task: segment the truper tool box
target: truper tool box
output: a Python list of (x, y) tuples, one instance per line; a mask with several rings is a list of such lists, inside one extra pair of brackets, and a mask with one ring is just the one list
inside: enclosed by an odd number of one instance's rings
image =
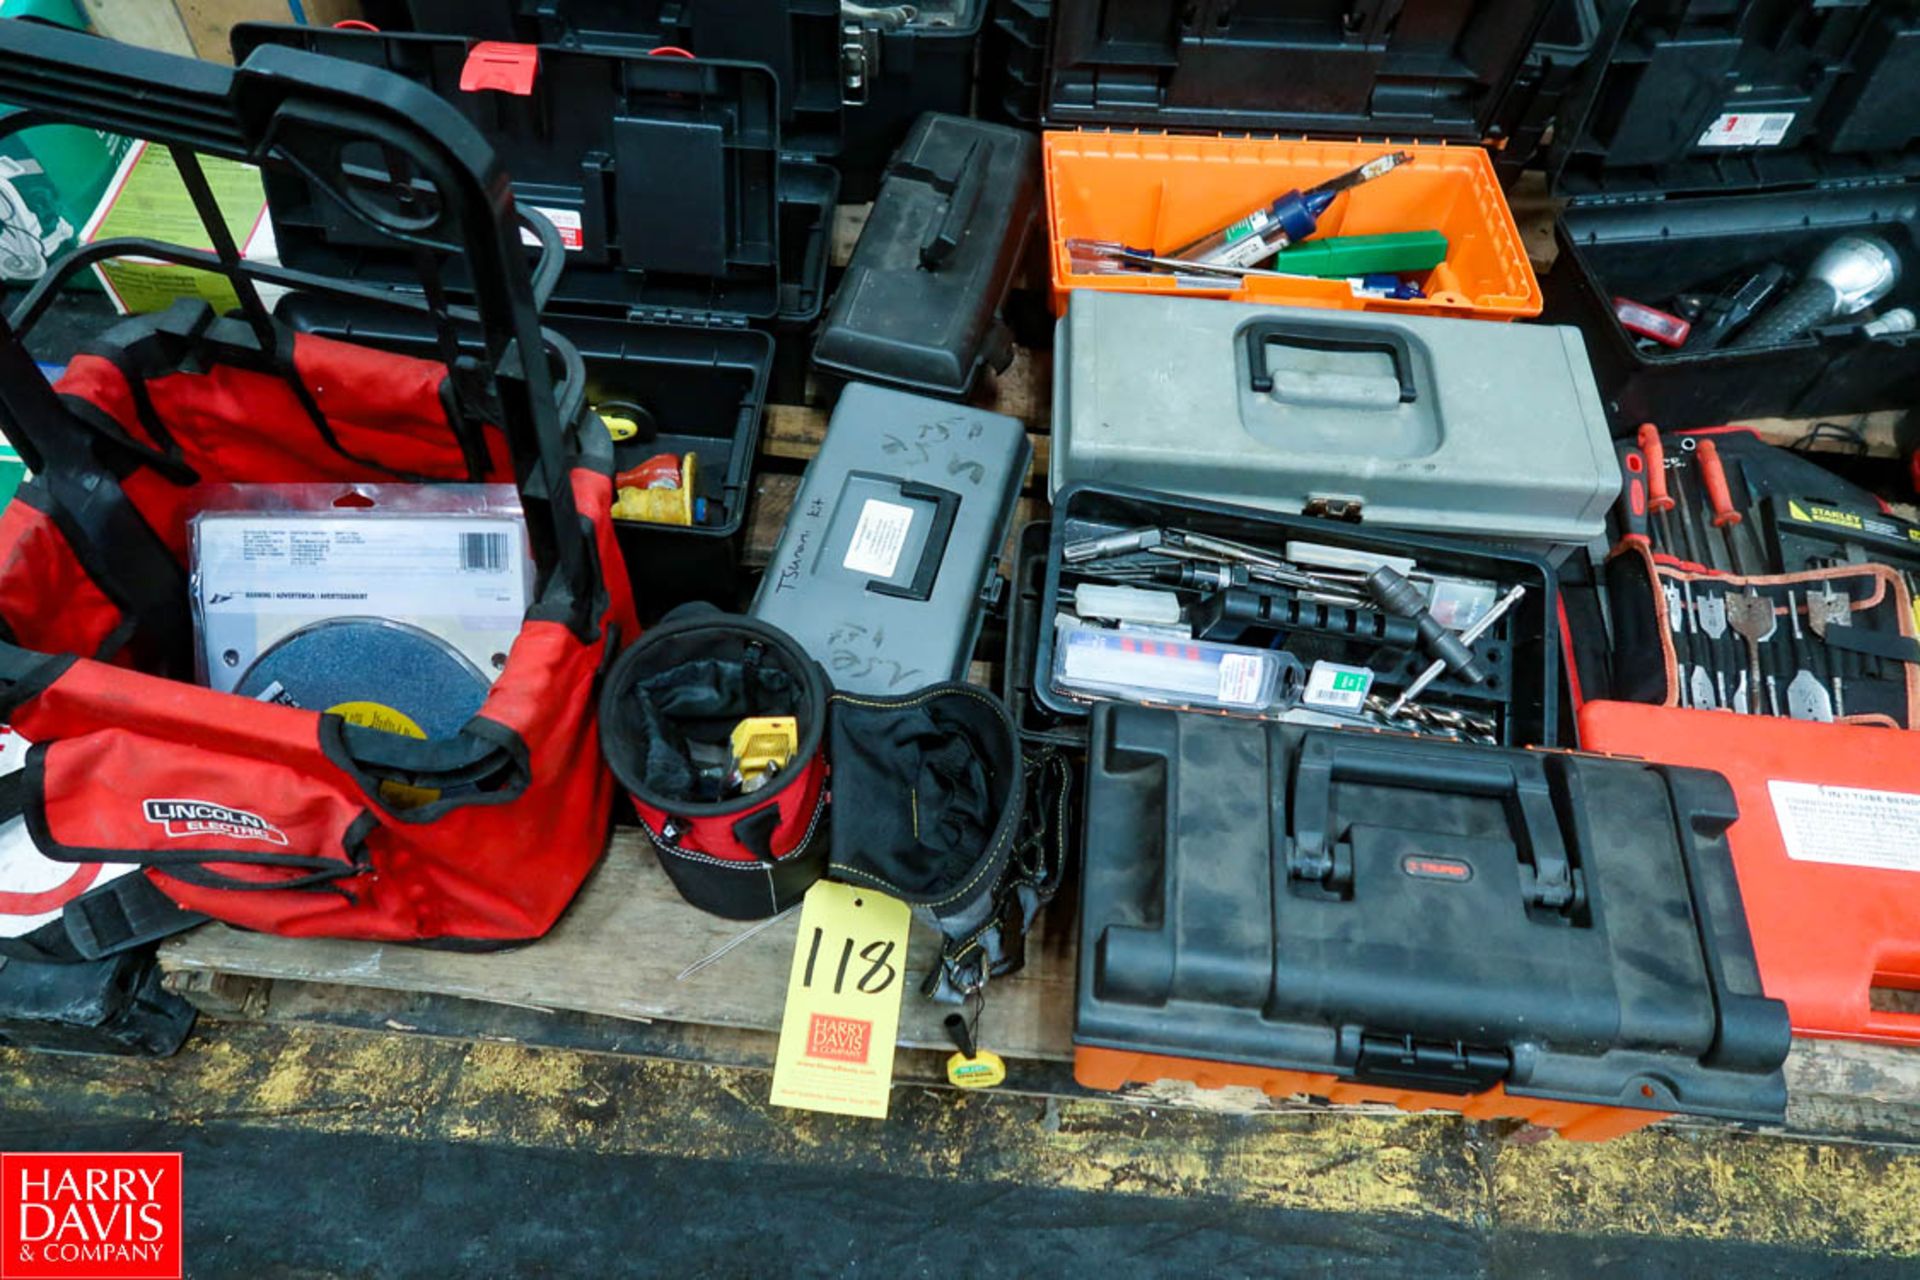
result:
[(1740, 818), (1727, 835), (1767, 993), (1786, 1002), (1795, 1035), (1904, 1043), (1920, 1042), (1920, 804), (1920, 757), (1909, 734), (1881, 728), (1730, 716), (1722, 713), (1591, 701), (1580, 712), (1582, 741), (1595, 750), (1638, 757), (1667, 766), (1711, 768), (1725, 774), (1737, 799)]
[(1038, 201), (1037, 144), (1028, 132), (957, 116), (930, 113), (921, 118), (888, 164), (881, 188), (813, 347), (814, 367), (831, 377), (867, 380), (954, 399), (965, 397), (983, 365), (1002, 370), (1012, 358), (1012, 336), (1000, 314), (1034, 225)]
[[(1400, 559), (1411, 572), (1490, 583), (1489, 595), (1524, 591), (1492, 628), (1468, 646), (1491, 672), (1485, 683), (1471, 683), (1450, 671), (1432, 683), (1422, 702), (1488, 718), (1492, 729), (1485, 736), (1507, 746), (1554, 746), (1559, 734), (1559, 611), (1555, 573), (1545, 560), (1518, 550), (1462, 540), (1366, 528), (1326, 519), (1266, 513), (1136, 489), (1079, 484), (1062, 491), (1053, 503), (1053, 523), (1031, 667), (1032, 693), (1047, 716), (1022, 717), (1023, 731), (1082, 725), (1096, 697), (1061, 686), (1055, 672), (1064, 669), (1057, 621), (1078, 607), (1078, 583), (1090, 581), (1091, 561), (1067, 561), (1068, 546), (1117, 533), (1147, 529), (1172, 537), (1200, 535), (1282, 555), (1302, 542), (1349, 555)], [(1310, 624), (1291, 626), (1283, 614), (1274, 621), (1254, 624), (1236, 643), (1256, 649), (1270, 635), (1261, 657), (1306, 667), (1323, 662), (1350, 668), (1371, 692), (1390, 698), (1407, 688), (1429, 663), (1429, 652), (1382, 644), (1355, 627), (1353, 635)], [(1176, 706), (1205, 705), (1163, 697), (1130, 699)], [(1146, 643), (1158, 639), (1150, 632), (1120, 633)], [(1228, 666), (1222, 663), (1220, 689), (1229, 688)], [(1177, 639), (1163, 642), (1178, 654), (1187, 644)], [(1255, 654), (1240, 654), (1241, 670)]]
[(1168, 1077), (1394, 1105), (1532, 1120), (1578, 1140), (1614, 1137), (1674, 1112), (1765, 1122), (1784, 1116), (1787, 1008), (1763, 994), (1725, 833), (1737, 814), (1727, 782), (1711, 773), (1567, 754), (1522, 752), (1110, 705), (1093, 717), (1075, 1027), (1076, 1079), (1094, 1089)]
[[(782, 158), (773, 76), (766, 68), (747, 64), (525, 46), (493, 63), (473, 42), (454, 37), (381, 34), (241, 23), (232, 36), (238, 57), (263, 43), (286, 44), (399, 72), (430, 88), (465, 114), (501, 151), (521, 203), (542, 212), (560, 233), (567, 263), (544, 310), (543, 321), (577, 343), (586, 365), (594, 408), (635, 422), (641, 431), (616, 447), (621, 470), (659, 453), (697, 455), (695, 489), (706, 510), (691, 526), (617, 521), (637, 592), (651, 615), (687, 598), (736, 604), (738, 548), (775, 344), (749, 324), (811, 326), (823, 298), (834, 189), (831, 169)], [(379, 245), (349, 213), (288, 174), (268, 175), (267, 188), (281, 260), (362, 280), (405, 284), (411, 270), (407, 253)], [(401, 340), (387, 315), (303, 304), (291, 313), (298, 324), (337, 336)]]
[(752, 605), (752, 615), (782, 629), (822, 663), (837, 692), (895, 695), (966, 675), (985, 609), (1004, 586), (998, 568), (1032, 452), (1023, 425), (1013, 418), (855, 382), (841, 394), (818, 454), (810, 463)]
[(843, 5), (840, 0), (407, 0), (416, 30), (456, 33), (494, 41), (516, 41), (625, 52), (684, 52), (703, 58), (732, 59), (767, 64), (777, 77), (788, 149), (830, 160), (844, 173), (850, 198), (870, 199), (881, 166), (916, 117), (926, 111), (967, 112), (971, 99), (975, 52), (988, 0), (920, 0), (912, 5)]
[(1636, 339), (1615, 317), (1616, 298), (1672, 312), (1686, 296), (1725, 298), (1776, 264), (1798, 277), (1844, 232), (1865, 231), (1883, 239), (1900, 258), (1898, 278), (1875, 310), (1920, 309), (1920, 216), (1914, 196), (1920, 123), (1920, 14), (1897, 0), (1828, 5), (1791, 0), (1736, 0), (1714, 4), (1658, 0), (1606, 7), (1600, 42), (1563, 106), (1548, 160), (1555, 190), (1569, 200), (1556, 225), (1557, 255), (1544, 318), (1581, 325), (1616, 428), (1626, 435), (1647, 419), (1673, 429), (1764, 416), (1816, 416), (1907, 406), (1920, 394), (1920, 346), (1901, 333), (1873, 336), (1860, 328), (1873, 311), (1836, 319), (1782, 345), (1741, 348), (1737, 329), (1720, 345), (1703, 347), (1700, 320), (1681, 348)]
[[(1042, 138), (1056, 312), (1069, 289), (1196, 293), (1267, 303), (1510, 319), (1538, 314), (1541, 292), (1483, 141), (1549, 5), (1545, 0), (1415, 0), (1407, 4), (1302, 6), (1271, 0), (1213, 0), (1176, 6), (1157, 0), (1071, 0), (1056, 6), (1045, 120), (1052, 130)], [(1221, 288), (1170, 275), (1102, 274), (1076, 268), (1065, 241), (1080, 237), (1166, 251), (1239, 219), (1260, 204), (1402, 149), (1414, 162), (1339, 196), (1319, 221), (1320, 236), (1437, 230), (1449, 241), (1444, 263), (1413, 276), (1426, 296), (1407, 299), (1368, 297), (1341, 278), (1314, 280), (1251, 276)]]
[(1599, 535), (1621, 484), (1608, 430), (1577, 331), (1539, 326), (1490, 327), (1466, 322), (1077, 291), (1057, 334), (1050, 486), (1056, 493), (1075, 481), (1127, 485), (1287, 512), (1328, 508), (1370, 524), (1417, 527), (1514, 539), (1583, 542)]

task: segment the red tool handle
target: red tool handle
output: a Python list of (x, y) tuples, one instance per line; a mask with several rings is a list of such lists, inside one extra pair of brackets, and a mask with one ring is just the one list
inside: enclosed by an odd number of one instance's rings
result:
[(1643, 423), (1638, 430), (1636, 441), (1644, 458), (1647, 471), (1648, 505), (1651, 511), (1658, 513), (1672, 510), (1677, 505), (1668, 488), (1663, 445), (1658, 428), (1653, 423)]
[(1702, 472), (1702, 478), (1714, 512), (1712, 522), (1715, 527), (1727, 527), (1741, 522), (1742, 514), (1733, 505), (1724, 468), (1714, 442), (1708, 439), (1699, 439), (1696, 450)]
[(1625, 481), (1622, 502), (1623, 542), (1650, 548), (1651, 540), (1648, 531), (1648, 503), (1644, 480), (1646, 465), (1640, 452), (1628, 449), (1624, 456)]

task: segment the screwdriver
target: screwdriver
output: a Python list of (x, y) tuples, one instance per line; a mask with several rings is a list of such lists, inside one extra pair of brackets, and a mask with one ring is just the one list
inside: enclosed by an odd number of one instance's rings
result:
[(1647, 464), (1640, 450), (1628, 449), (1624, 455), (1623, 463), (1625, 474), (1622, 496), (1623, 543), (1650, 548), (1651, 542), (1648, 533), (1648, 493), (1645, 478)]
[(1657, 426), (1651, 422), (1640, 425), (1637, 435), (1637, 442), (1645, 462), (1648, 493), (1648, 507), (1652, 514), (1661, 550), (1672, 553), (1670, 513), (1675, 505), (1675, 500), (1669, 490), (1663, 445)]
[(1701, 468), (1703, 485), (1708, 495), (1713, 511), (1712, 524), (1721, 532), (1733, 572), (1740, 577), (1750, 573), (1743, 563), (1744, 558), (1732, 530), (1742, 522), (1742, 515), (1733, 505), (1724, 468), (1715, 443), (1709, 439), (1698, 439), (1696, 452)]
[(1313, 234), (1321, 217), (1341, 192), (1375, 179), (1412, 160), (1410, 153), (1398, 151), (1382, 155), (1356, 168), (1304, 191), (1294, 189), (1222, 228), (1180, 247), (1167, 256), (1206, 265), (1240, 267), (1254, 264)]

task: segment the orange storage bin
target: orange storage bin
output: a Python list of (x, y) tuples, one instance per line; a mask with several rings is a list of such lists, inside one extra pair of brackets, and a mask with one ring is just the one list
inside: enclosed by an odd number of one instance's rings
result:
[[(1488, 154), (1479, 146), (1365, 141), (1278, 140), (1137, 133), (1046, 132), (1043, 151), (1054, 310), (1064, 315), (1068, 290), (1081, 288), (1228, 298), (1253, 303), (1397, 312), (1507, 321), (1536, 316), (1542, 309), (1542, 293)], [(1417, 301), (1356, 297), (1344, 279), (1247, 278), (1238, 288), (1192, 287), (1166, 275), (1075, 273), (1065, 245), (1069, 238), (1112, 240), (1164, 252), (1218, 229), (1292, 189), (1306, 189), (1395, 149), (1411, 153), (1413, 163), (1340, 194), (1320, 220), (1315, 238), (1438, 229), (1449, 240), (1446, 261), (1417, 279), (1428, 296)]]
[(1509, 1095), (1500, 1084), (1480, 1094), (1458, 1095), (1398, 1089), (1346, 1081), (1334, 1075), (1274, 1069), (1215, 1061), (1079, 1045), (1075, 1047), (1074, 1076), (1084, 1088), (1114, 1092), (1129, 1083), (1149, 1084), (1163, 1079), (1187, 1080), (1205, 1089), (1239, 1086), (1256, 1088), (1275, 1098), (1306, 1094), (1338, 1104), (1380, 1103), (1410, 1112), (1441, 1110), (1480, 1120), (1516, 1119), (1556, 1131), (1561, 1137), (1576, 1141), (1604, 1141), (1636, 1131), (1667, 1117), (1669, 1112)]

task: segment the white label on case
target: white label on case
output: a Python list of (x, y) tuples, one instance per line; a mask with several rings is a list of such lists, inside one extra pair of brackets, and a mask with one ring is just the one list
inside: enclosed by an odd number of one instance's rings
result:
[(1263, 666), (1260, 655), (1229, 653), (1222, 655), (1218, 669), (1218, 700), (1223, 703), (1237, 705), (1250, 705), (1257, 702)]
[[(532, 206), (534, 211), (546, 217), (555, 226), (565, 251), (574, 252), (584, 250), (584, 233), (582, 216), (578, 211), (560, 208)], [(538, 236), (529, 228), (522, 226), (519, 231), (523, 246), (538, 248), (540, 243)]]
[(842, 566), (854, 572), (889, 578), (895, 573), (915, 514), (911, 507), (869, 498), (864, 504)]
[(1303, 705), (1328, 710), (1357, 710), (1363, 706), (1374, 678), (1372, 670), (1316, 660), (1312, 668), (1302, 698)]
[(1920, 871), (1920, 794), (1770, 780), (1768, 786), (1785, 851), (1792, 859), (1900, 871)]
[(1794, 112), (1760, 112), (1756, 113), (1722, 113), (1702, 134), (1697, 144), (1701, 147), (1768, 147), (1780, 145), (1784, 140), (1795, 118)]

